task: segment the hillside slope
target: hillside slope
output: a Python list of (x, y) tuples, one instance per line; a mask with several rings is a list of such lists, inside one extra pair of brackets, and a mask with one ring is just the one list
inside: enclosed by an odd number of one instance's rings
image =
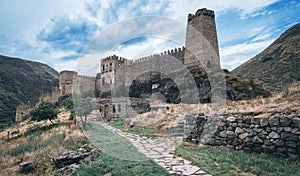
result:
[(233, 73), (240, 74), (241, 76), (256, 80), (261, 83), (264, 88), (274, 93), (279, 92), (286, 88), (293, 82), (300, 81), (300, 23), (295, 25), (282, 34), (281, 36), (262, 52), (256, 56), (240, 66), (233, 70)]
[(58, 86), (58, 72), (52, 68), (45, 64), (40, 63), (31, 61), (3, 56), (0, 55), (0, 129), (1, 129), (8, 124), (13, 122), (15, 117), (15, 109), (18, 105), (30, 102), (32, 104), (36, 102), (41, 94), (48, 92), (50, 92), (53, 86)]

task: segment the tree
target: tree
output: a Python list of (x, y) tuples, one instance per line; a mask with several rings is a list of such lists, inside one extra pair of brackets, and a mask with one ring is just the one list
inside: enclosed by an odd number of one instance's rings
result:
[(46, 120), (50, 120), (51, 123), (54, 124), (52, 121), (53, 119), (57, 118), (58, 111), (55, 109), (53, 104), (49, 102), (42, 102), (38, 107), (30, 112), (32, 122), (33, 121), (39, 121)]
[(84, 128), (86, 127), (87, 116), (92, 112), (95, 108), (94, 104), (92, 103), (90, 98), (83, 98), (76, 96), (77, 97), (73, 97), (73, 101), (74, 109), (75, 112), (80, 118)]

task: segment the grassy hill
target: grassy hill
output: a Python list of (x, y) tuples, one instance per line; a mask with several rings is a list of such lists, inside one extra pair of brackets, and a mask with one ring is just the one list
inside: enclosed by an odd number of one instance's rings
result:
[(30, 102), (32, 104), (38, 101), (39, 95), (44, 94), (42, 93), (50, 92), (53, 86), (58, 86), (58, 72), (52, 68), (45, 64), (40, 63), (21, 59), (4, 56), (0, 56), (0, 130), (6, 126), (14, 122), (15, 114), (15, 110), (18, 105)]
[(288, 87), (289, 87), (292, 82), (300, 81), (300, 41), (300, 23), (295, 25), (286, 31), (276, 40), (268, 47), (262, 52), (240, 66), (233, 70), (233, 72), (247, 78), (254, 79), (261, 83), (264, 88), (274, 93), (279, 92)]

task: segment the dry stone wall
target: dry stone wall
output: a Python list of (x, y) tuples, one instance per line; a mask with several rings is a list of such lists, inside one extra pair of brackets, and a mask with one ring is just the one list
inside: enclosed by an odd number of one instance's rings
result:
[(300, 112), (292, 118), (283, 115), (279, 116), (275, 115), (267, 118), (257, 118), (249, 116), (224, 116), (214, 117), (206, 116), (203, 114), (189, 114), (185, 116), (184, 133), (184, 141), (209, 145), (226, 147), (231, 149), (248, 151), (258, 153), (267, 153), (285, 157), (289, 157), (300, 160)]

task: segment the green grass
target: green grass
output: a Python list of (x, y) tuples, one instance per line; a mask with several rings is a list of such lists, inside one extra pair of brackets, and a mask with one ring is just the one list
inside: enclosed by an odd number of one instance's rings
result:
[(157, 137), (162, 135), (154, 129), (149, 126), (136, 126), (131, 128), (127, 128), (127, 121), (125, 119), (121, 118), (117, 118), (108, 122), (108, 124), (114, 127), (122, 130), (129, 133), (136, 134), (141, 136), (152, 137)]
[[(65, 133), (57, 133), (59, 134), (54, 134), (45, 140), (44, 140), (40, 137), (37, 135), (31, 135), (25, 142), (21, 143), (9, 151), (9, 154), (13, 156), (17, 156), (25, 153), (29, 153), (31, 152), (47, 146), (56, 143), (60, 143), (65, 139), (66, 135)], [(34, 134), (36, 134), (35, 132)]]
[(95, 176), (102, 175), (107, 173), (111, 173), (112, 176), (142, 176), (146, 175), (151, 176), (165, 176), (170, 175), (168, 172), (158, 165), (151, 160), (143, 161), (132, 161), (124, 160), (117, 158), (111, 156), (107, 154), (102, 154), (99, 158), (99, 160), (95, 162), (88, 165), (84, 165), (79, 168), (75, 175), (80, 176)]
[(265, 154), (253, 154), (245, 153), (241, 151), (231, 151), (213, 147), (201, 148), (194, 146), (181, 144), (183, 145), (178, 146), (175, 152), (175, 154), (193, 162), (196, 165), (204, 170), (210, 174), (215, 175), (236, 175), (249, 174), (249, 173), (257, 175), (272, 175), (276, 176), (281, 175), (283, 176), (288, 175), (290, 176), (295, 175), (295, 176), (300, 174), (300, 162), (276, 157)]
[(99, 148), (101, 152), (101, 155), (97, 161), (88, 165), (82, 165), (75, 175), (85, 176), (83, 175), (100, 175), (110, 173), (113, 175), (129, 175), (127, 176), (136, 175), (169, 175), (167, 171), (163, 168), (155, 163), (137, 150), (137, 148), (132, 145), (130, 141), (123, 137), (103, 127), (100, 122), (88, 122), (84, 131), (83, 129), (84, 134), (91, 140), (92, 144)]
[(108, 124), (116, 128), (121, 129), (127, 124), (127, 121), (125, 119), (121, 118), (115, 118), (117, 119), (113, 119), (108, 122)]

